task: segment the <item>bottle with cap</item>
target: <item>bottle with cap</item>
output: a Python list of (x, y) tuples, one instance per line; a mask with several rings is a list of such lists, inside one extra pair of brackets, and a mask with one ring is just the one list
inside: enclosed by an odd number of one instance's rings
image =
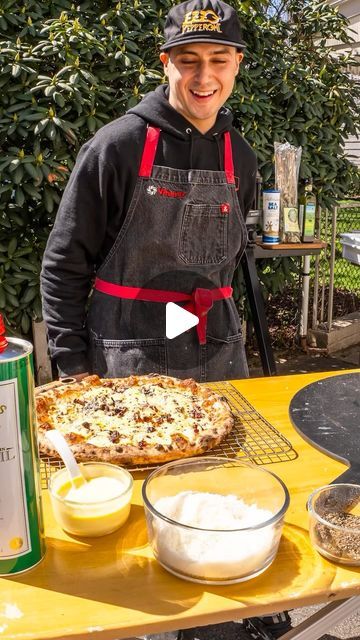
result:
[(45, 550), (41, 500), (39, 459), (35, 425), (34, 379), (32, 356), (33, 347), (30, 342), (12, 337), (6, 338), (3, 320), (0, 314), (0, 575), (11, 575), (28, 570), (39, 563), (43, 558)]
[(313, 187), (311, 179), (305, 179), (303, 182), (301, 192), (299, 199), (299, 221), (300, 225), (302, 242), (311, 242), (314, 240), (315, 228), (316, 206), (316, 198), (313, 192)]

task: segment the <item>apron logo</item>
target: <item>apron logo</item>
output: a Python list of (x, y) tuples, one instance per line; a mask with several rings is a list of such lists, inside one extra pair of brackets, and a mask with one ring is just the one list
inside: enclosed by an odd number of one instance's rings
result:
[(197, 31), (206, 31), (217, 32), (221, 33), (220, 25), (221, 19), (213, 10), (209, 9), (207, 10), (197, 10), (191, 11), (185, 14), (184, 20), (182, 24), (182, 33), (192, 32)]
[(162, 196), (170, 197), (175, 198), (183, 198), (186, 194), (186, 192), (182, 191), (175, 191), (169, 190), (165, 188), (160, 187), (158, 190), (158, 194)]
[(151, 185), (149, 186), (148, 186), (146, 190), (149, 195), (154, 196), (157, 192), (157, 188), (155, 186)]
[(183, 191), (174, 191), (161, 187), (158, 188), (153, 185), (149, 185), (146, 190), (149, 195), (153, 196), (157, 194), (161, 196), (169, 197), (174, 198), (184, 198), (187, 192)]

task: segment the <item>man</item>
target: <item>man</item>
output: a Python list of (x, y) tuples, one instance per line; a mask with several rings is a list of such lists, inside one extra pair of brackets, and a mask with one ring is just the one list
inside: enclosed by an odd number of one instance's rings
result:
[[(232, 114), (223, 106), (230, 95), (243, 57), (244, 44), (236, 11), (220, 0), (191, 0), (171, 8), (166, 22), (165, 39), (160, 56), (168, 82), (149, 94), (124, 116), (105, 126), (82, 148), (64, 194), (44, 256), (41, 280), (45, 320), (47, 324), (51, 354), (57, 365), (60, 376), (71, 375), (79, 378), (90, 372), (111, 377), (154, 372), (206, 381), (246, 377), (248, 373), (238, 314), (231, 293), (231, 280), (247, 242), (245, 219), (254, 198), (256, 174), (256, 156), (241, 136), (232, 126)], [(198, 326), (170, 341), (165, 338), (165, 306), (168, 301), (183, 304), (200, 318)]]
[[(243, 44), (237, 15), (231, 7), (220, 1), (194, 1), (175, 6), (169, 13), (160, 57), (169, 82), (148, 95), (124, 116), (102, 128), (81, 150), (61, 202), (55, 224), (44, 255), (42, 275), (42, 293), (51, 353), (61, 376), (96, 372), (102, 376), (123, 376), (135, 373), (159, 372), (180, 377), (193, 377), (201, 381), (246, 377), (248, 372), (237, 311), (231, 295), (231, 279), (246, 244), (245, 218), (255, 196), (256, 156), (243, 138), (232, 128), (232, 114), (223, 105), (230, 95), (243, 57)], [(182, 304), (201, 319), (198, 326), (173, 340), (165, 338), (165, 315), (166, 301)]]

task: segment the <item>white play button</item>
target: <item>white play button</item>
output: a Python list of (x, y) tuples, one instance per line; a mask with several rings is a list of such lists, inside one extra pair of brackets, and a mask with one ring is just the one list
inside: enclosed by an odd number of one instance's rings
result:
[(199, 318), (181, 307), (174, 303), (170, 302), (166, 304), (166, 336), (168, 339), (172, 339), (185, 332), (195, 326), (199, 323)]

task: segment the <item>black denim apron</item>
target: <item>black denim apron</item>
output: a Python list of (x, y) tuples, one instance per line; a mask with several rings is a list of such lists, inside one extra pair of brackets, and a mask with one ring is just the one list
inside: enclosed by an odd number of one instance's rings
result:
[[(208, 302), (206, 294), (230, 286), (235, 268), (246, 244), (246, 229), (235, 188), (230, 133), (225, 134), (224, 171), (182, 170), (153, 165), (160, 129), (148, 127), (139, 174), (128, 212), (113, 246), (97, 273), (97, 279), (91, 298), (87, 322), (89, 331), (91, 370), (103, 377), (120, 377), (135, 374), (159, 373), (183, 378), (192, 377), (199, 381), (210, 381), (248, 377), (248, 372), (238, 313), (232, 297)], [(201, 344), (195, 327), (172, 340), (165, 338), (165, 303), (145, 301), (143, 293), (150, 290), (163, 294), (181, 292), (191, 298), (195, 291), (205, 295), (206, 319), (206, 343)], [(117, 284), (119, 291), (129, 291), (133, 299), (115, 293)], [(101, 290), (100, 283), (112, 287), (110, 295)]]

